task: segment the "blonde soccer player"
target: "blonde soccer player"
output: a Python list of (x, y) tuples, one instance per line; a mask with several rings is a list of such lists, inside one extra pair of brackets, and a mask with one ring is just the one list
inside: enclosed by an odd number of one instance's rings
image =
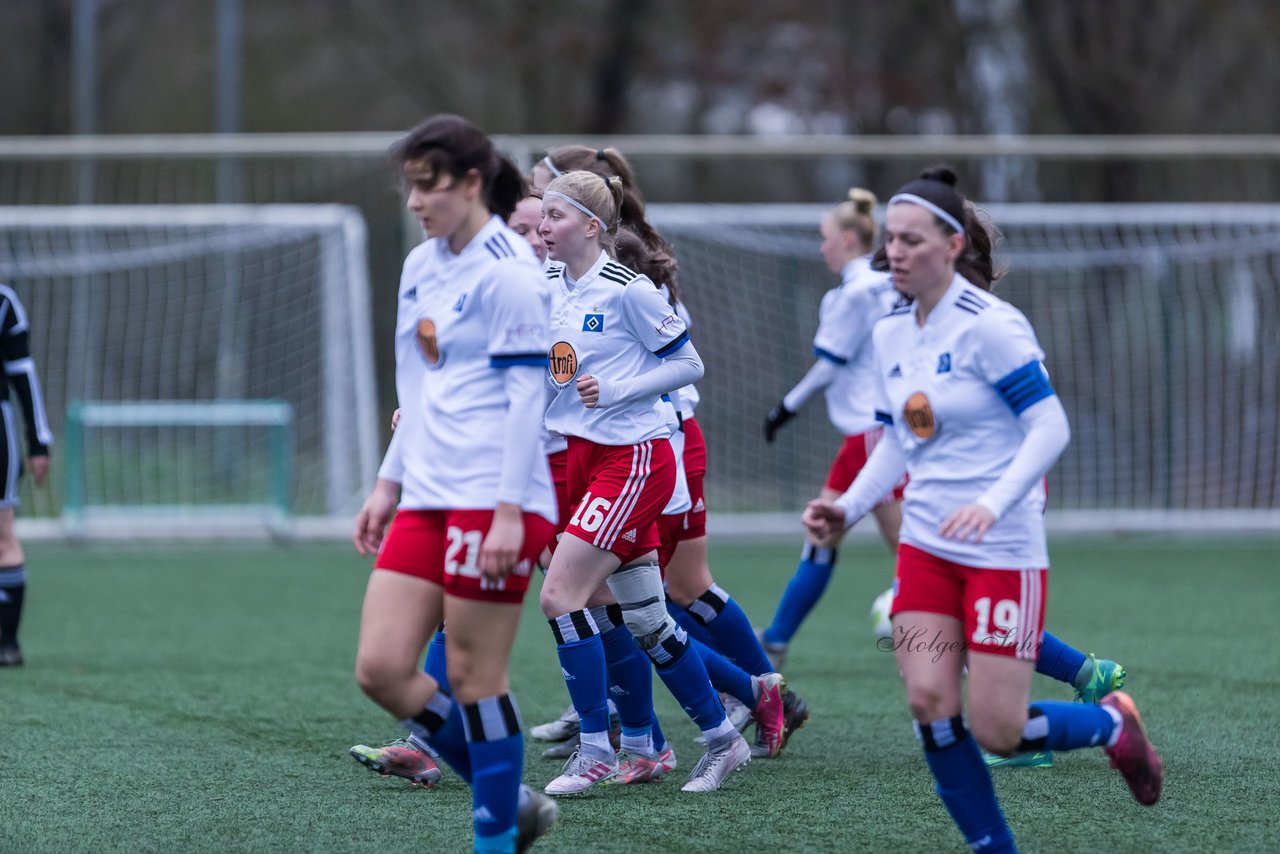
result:
[[(624, 625), (652, 661), (661, 679), (702, 731), (708, 748), (683, 790), (697, 793), (718, 788), (728, 774), (750, 760), (750, 748), (727, 719), (699, 656), (690, 652), (688, 637), (664, 609), (656, 521), (674, 491), (675, 460), (668, 438), (672, 429), (656, 406), (660, 396), (700, 378), (704, 368), (684, 325), (652, 281), (615, 262), (609, 252), (622, 195), (622, 181), (579, 170), (561, 174), (544, 188), (542, 235), (550, 258), (561, 265), (548, 272), (560, 296), (553, 314), (549, 373), (555, 393), (545, 419), (549, 431), (567, 438), (568, 498), (573, 511), (549, 566), (540, 599), (554, 635), (567, 686), (580, 720), (580, 748), (546, 789), (549, 794), (577, 794), (618, 774), (618, 761), (608, 740), (605, 655), (599, 628), (588, 607), (593, 594), (605, 583), (616, 599)], [(652, 740), (637, 731), (623, 748), (652, 759), (656, 754)]]
[[(1153, 805), (1161, 794), (1162, 768), (1131, 698), (1122, 692), (1109, 693), (1098, 706), (1028, 700), (1043, 625), (1048, 561), (1044, 529), (1044, 476), (1070, 440), (1067, 418), (1050, 382), (1033, 328), (1020, 312), (958, 272), (975, 255), (990, 268), (990, 240), (981, 224), (971, 219), (951, 170), (937, 167), (905, 185), (888, 201), (885, 250), (895, 287), (907, 299), (872, 331), (877, 417), (887, 429), (848, 491), (835, 500), (816, 499), (804, 510), (803, 523), (816, 538), (846, 529), (871, 510), (904, 474), (908, 474), (892, 609), (896, 657), (915, 727), (939, 795), (970, 847), (993, 853), (1016, 850), (978, 745), (1001, 755), (1036, 749), (1103, 748), (1139, 803)], [(968, 668), (968, 721), (963, 714), (962, 673)]]
[[(478, 853), (522, 851), (555, 820), (556, 804), (520, 784), (524, 747), (519, 713), (509, 688), (507, 667), (532, 566), (554, 533), (555, 501), (539, 438), (544, 407), (551, 296), (532, 248), (503, 223), (523, 193), (523, 179), (480, 129), (458, 116), (437, 114), (398, 140), (392, 151), (408, 188), (407, 206), (429, 238), (409, 254), (402, 274), (396, 335), (397, 393), (402, 413), (374, 487), (357, 516), (353, 540), (359, 553), (376, 555), (361, 614), (355, 676), (363, 691), (439, 754), (473, 789), (474, 848)], [(449, 689), (416, 665), (435, 628), (447, 621), (446, 653)]]

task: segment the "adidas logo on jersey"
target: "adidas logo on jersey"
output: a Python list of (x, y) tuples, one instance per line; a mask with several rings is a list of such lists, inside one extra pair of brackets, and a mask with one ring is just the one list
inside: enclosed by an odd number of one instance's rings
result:
[(704, 512), (706, 508), (705, 503), (702, 497), (699, 497), (692, 510), (692, 512), (697, 513)]
[(637, 533), (636, 529), (630, 529), (621, 535), (623, 540), (633, 543), (635, 543), (637, 539)]
[(900, 364), (895, 364), (888, 374), (889, 377), (901, 377), (902, 375)]
[(406, 291), (403, 295), (403, 299), (412, 301), (416, 300), (417, 294), (417, 290), (416, 285)]

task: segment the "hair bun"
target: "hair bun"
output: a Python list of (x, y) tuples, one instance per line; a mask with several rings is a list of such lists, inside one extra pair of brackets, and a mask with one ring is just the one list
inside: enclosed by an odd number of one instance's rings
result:
[(854, 206), (856, 211), (861, 214), (870, 214), (877, 202), (877, 198), (874, 193), (869, 190), (861, 188), (851, 188), (848, 192), (848, 199)]
[(957, 177), (954, 171), (948, 165), (937, 165), (928, 168), (921, 173), (921, 178), (927, 180), (931, 180), (940, 182), (952, 187), (957, 186)]

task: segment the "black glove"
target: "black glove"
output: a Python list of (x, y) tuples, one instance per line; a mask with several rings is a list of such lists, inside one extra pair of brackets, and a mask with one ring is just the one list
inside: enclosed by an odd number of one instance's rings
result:
[(796, 414), (788, 410), (783, 402), (779, 402), (769, 411), (764, 424), (764, 436), (767, 443), (772, 443), (779, 429)]

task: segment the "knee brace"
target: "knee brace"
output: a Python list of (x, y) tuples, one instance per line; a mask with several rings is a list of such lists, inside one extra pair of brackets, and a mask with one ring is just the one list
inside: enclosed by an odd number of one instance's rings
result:
[(635, 638), (638, 646), (659, 666), (667, 666), (683, 655), (688, 645), (687, 636), (666, 611), (660, 571), (655, 563), (623, 566), (606, 581), (622, 610), (623, 622)]

